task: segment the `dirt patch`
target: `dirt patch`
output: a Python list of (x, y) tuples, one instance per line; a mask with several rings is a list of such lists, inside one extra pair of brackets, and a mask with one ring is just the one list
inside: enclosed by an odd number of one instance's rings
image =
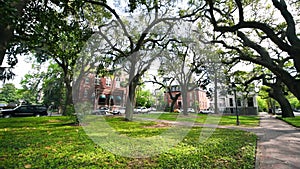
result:
[(61, 120), (48, 120), (49, 123), (56, 123), (63, 122)]
[(149, 126), (145, 126), (142, 128), (166, 128), (172, 126), (172, 124), (166, 123), (161, 122), (163, 123), (158, 123), (154, 125)]

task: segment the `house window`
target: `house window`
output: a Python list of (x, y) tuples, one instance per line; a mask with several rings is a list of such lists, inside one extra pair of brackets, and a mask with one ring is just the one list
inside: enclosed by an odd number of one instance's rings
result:
[(254, 104), (253, 99), (254, 101), (253, 97), (251, 97), (247, 99), (248, 103), (248, 107), (254, 107)]
[(84, 98), (87, 98), (88, 96), (88, 90), (89, 89), (85, 88), (84, 93)]
[(237, 101), (237, 106), (242, 106), (242, 102), (240, 98), (238, 98)]
[(111, 86), (111, 80), (108, 78), (106, 78), (106, 86)]
[(90, 82), (90, 80), (87, 76), (85, 79), (85, 84), (89, 84)]
[(222, 98), (220, 100), (219, 106), (220, 104), (220, 107), (225, 107), (225, 100), (226, 99)]
[(120, 77), (116, 77), (115, 82), (116, 80), (115, 85), (115, 87), (118, 88), (120, 88), (120, 82), (121, 84), (120, 79)]
[(176, 87), (174, 86), (172, 86), (171, 91), (176, 91)]
[(229, 104), (231, 108), (233, 105), (233, 98), (229, 98)]
[(120, 81), (116, 81), (115, 86), (116, 88), (120, 88)]

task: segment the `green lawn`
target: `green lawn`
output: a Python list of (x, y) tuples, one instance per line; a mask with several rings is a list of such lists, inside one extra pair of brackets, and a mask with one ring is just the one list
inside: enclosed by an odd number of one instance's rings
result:
[[(39, 118), (31, 117), (21, 118), (0, 119), (0, 168), (250, 168), (254, 168), (255, 158), (256, 137), (254, 134), (238, 130), (220, 129), (216, 129), (210, 137), (205, 142), (199, 142), (200, 133), (207, 132), (208, 128), (193, 127), (183, 140), (169, 150), (161, 154), (145, 158), (133, 158), (116, 155), (102, 148), (93, 142), (91, 138), (87, 136), (84, 128), (92, 124), (87, 123), (82, 126), (76, 126), (72, 124), (68, 117), (41, 117)], [(159, 134), (167, 130), (170, 126), (159, 127), (159, 123), (146, 121), (147, 122), (126, 122), (120, 117), (109, 117), (105, 120), (121, 134), (133, 137), (147, 137)], [(96, 116), (92, 118), (97, 120)]]
[(296, 127), (300, 127), (300, 116), (297, 116), (293, 118), (289, 117), (290, 118), (283, 118), (279, 117), (280, 119)]
[[(142, 114), (136, 115), (137, 117), (155, 119), (166, 120), (173, 121), (177, 120), (178, 121), (192, 121), (203, 124), (209, 124), (228, 125), (236, 125), (236, 116), (229, 116), (227, 115), (225, 116), (201, 114), (190, 114), (186, 118), (186, 116), (175, 113), (154, 113), (152, 114)], [(259, 117), (257, 116), (239, 116), (240, 125), (242, 126), (251, 127), (259, 126)]]

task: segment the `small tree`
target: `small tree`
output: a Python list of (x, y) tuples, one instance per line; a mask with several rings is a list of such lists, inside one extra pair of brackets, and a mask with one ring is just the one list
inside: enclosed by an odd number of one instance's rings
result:
[(10, 103), (12, 102), (17, 103), (19, 101), (17, 95), (17, 89), (14, 84), (10, 83), (6, 83), (2, 88), (0, 94), (0, 100), (5, 102)]
[(137, 90), (136, 101), (136, 106), (152, 107), (151, 106), (153, 105), (154, 101), (154, 100), (150, 91), (151, 90), (146, 90), (140, 89), (142, 90)]

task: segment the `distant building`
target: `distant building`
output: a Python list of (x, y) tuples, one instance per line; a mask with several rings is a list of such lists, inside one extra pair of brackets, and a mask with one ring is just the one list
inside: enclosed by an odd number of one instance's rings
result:
[(115, 77), (104, 77), (96, 78), (95, 88), (96, 94), (96, 104), (98, 107), (107, 106), (119, 106), (124, 107), (126, 102), (125, 102), (127, 94), (127, 88), (122, 86), (122, 82), (126, 81), (124, 77), (117, 76), (113, 76)]
[(126, 103), (127, 89), (126, 84), (125, 86), (126, 76), (122, 74), (109, 77), (110, 76), (105, 76), (99, 77), (93, 74), (90, 74), (82, 80), (80, 84), (80, 86), (78, 100), (83, 101), (89, 101), (93, 102), (94, 106), (94, 109), (97, 109), (101, 107), (124, 107)]
[[(198, 88), (194, 88), (196, 89), (187, 92), (187, 108), (194, 108), (198, 113), (200, 110), (204, 110), (209, 108), (209, 100), (207, 96), (206, 95), (206, 91), (203, 90)], [(171, 87), (171, 92), (172, 96), (174, 96), (179, 93), (181, 92), (180, 86), (179, 85), (175, 85)], [(165, 102), (169, 105), (167, 106), (171, 106), (172, 100), (168, 92), (165, 92), (164, 96)], [(182, 96), (180, 96), (177, 100), (174, 106), (174, 108), (178, 108), (178, 109), (182, 108), (183, 104), (182, 100)]]
[[(248, 96), (247, 97), (242, 95), (242, 93), (238, 92), (236, 92), (236, 100), (233, 92), (232, 90), (229, 94), (228, 92), (226, 93), (219, 92), (223, 94), (218, 94), (217, 99), (218, 112), (225, 114), (230, 114), (235, 115), (237, 110), (240, 115), (257, 115), (258, 113), (258, 106), (256, 96), (256, 94), (252, 93), (248, 94)], [(215, 98), (212, 98), (210, 105), (211, 109), (215, 109)]]

